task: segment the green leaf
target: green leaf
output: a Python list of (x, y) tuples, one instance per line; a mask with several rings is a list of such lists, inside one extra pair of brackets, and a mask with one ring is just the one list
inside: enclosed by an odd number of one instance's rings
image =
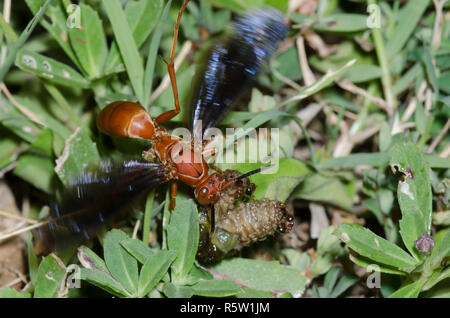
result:
[(102, 270), (106, 272), (108, 272), (108, 270), (106, 264), (103, 259), (100, 258), (97, 254), (87, 247), (86, 246), (82, 246), (78, 249), (78, 253), (77, 255), (80, 262), (85, 268), (97, 269)]
[(287, 4), (288, 4), (287, 0), (248, 0), (244, 1), (238, 0), (206, 0), (215, 6), (228, 9), (238, 13), (244, 11), (254, 8), (262, 7), (265, 5), (269, 5), (279, 9), (283, 12), (287, 10)]
[(298, 270), (288, 266), (284, 266), (275, 261), (269, 262), (251, 259), (235, 258), (224, 260), (212, 267), (217, 272), (233, 279), (237, 279), (248, 287), (265, 291), (279, 291), (283, 290), (288, 292), (295, 296), (300, 296), (303, 292), (308, 279), (299, 272)]
[(237, 294), (243, 290), (236, 282), (229, 280), (215, 279), (213, 280), (202, 280), (196, 284), (192, 286), (193, 291), (194, 295), (208, 297), (229, 297)]
[(414, 115), (415, 120), (417, 129), (421, 134), (424, 134), (426, 132), (426, 128), (428, 119), (428, 117), (425, 112), (425, 111), (421, 102), (417, 102), (416, 109)]
[(332, 267), (325, 276), (324, 281), (324, 287), (330, 292), (332, 291), (334, 287), (340, 272), (340, 268), (338, 267)]
[(313, 277), (321, 275), (329, 271), (333, 264), (335, 258), (341, 251), (340, 243), (338, 238), (334, 234), (335, 229), (334, 226), (328, 226), (330, 227), (323, 228), (319, 236), (317, 243), (317, 250), (316, 254), (317, 256), (312, 265), (311, 271)]
[(389, 162), (389, 154), (385, 152), (381, 152), (377, 153), (357, 153), (342, 157), (332, 158), (326, 159), (319, 163), (318, 167), (319, 169), (342, 168), (353, 168), (360, 165), (367, 165), (371, 166), (380, 167), (386, 166)]
[(99, 163), (100, 157), (96, 145), (89, 137), (84, 129), (77, 128), (77, 130), (66, 140), (64, 150), (61, 156), (56, 161), (55, 171), (62, 182), (66, 185), (70, 184), (71, 179), (79, 175), (89, 167)]
[(318, 174), (312, 174), (304, 180), (304, 181), (300, 186), (292, 195), (293, 197), (300, 198), (307, 200), (324, 202), (335, 205), (347, 210), (351, 210), (353, 205), (353, 196), (347, 191), (346, 187), (338, 177), (329, 177)]
[[(77, 27), (75, 25), (81, 21), (77, 20), (80, 18), (80, 7), (76, 6), (70, 6), (66, 8), (58, 4), (49, 7), (49, 9), (47, 13), (50, 19), (51, 23), (45, 20), (41, 20), (41, 25), (51, 34), (56, 41), (79, 70), (83, 71), (83, 68), (80, 63), (75, 53), (69, 40), (69, 28)], [(27, 1), (28, 2), (32, 2), (35, 0)], [(66, 14), (67, 11), (68, 17)]]
[(361, 14), (356, 14), (340, 13), (324, 17), (311, 27), (316, 31), (329, 32), (352, 32), (361, 31), (367, 29), (367, 15)]
[(449, 158), (443, 158), (436, 155), (425, 155), (424, 158), (425, 158), (428, 165), (432, 168), (443, 168), (450, 169), (450, 160), (447, 159)]
[(34, 296), (36, 298), (53, 298), (59, 296), (58, 293), (63, 285), (62, 280), (64, 279), (66, 270), (64, 265), (59, 258), (57, 258), (54, 254), (50, 254), (50, 255), (44, 258), (39, 265), (35, 289)]
[(402, 287), (389, 296), (389, 298), (417, 298), (422, 289), (424, 282), (423, 280), (418, 280), (414, 282)]
[(440, 89), (448, 94), (450, 94), (450, 71), (444, 71), (440, 76), (438, 80), (438, 85)]
[(35, 253), (34, 252), (34, 247), (32, 241), (32, 237), (31, 233), (28, 233), (27, 238), (27, 243), (28, 263), (28, 271), (30, 276), (30, 280), (33, 286), (36, 286), (37, 279), (38, 275), (39, 261)]
[(313, 83), (301, 89), (301, 91), (296, 95), (290, 98), (278, 105), (278, 108), (284, 106), (293, 102), (302, 100), (314, 94), (328, 86), (336, 79), (340, 77), (351, 67), (356, 63), (356, 59), (352, 59), (341, 67), (336, 70), (328, 70), (326, 74)]
[(169, 267), (175, 258), (177, 253), (170, 251), (165, 250), (161, 250), (148, 257), (142, 268), (140, 274), (139, 279), (138, 296), (143, 297), (149, 293), (163, 277), (166, 273)]
[(172, 0), (169, 0), (166, 5), (161, 15), (156, 28), (152, 36), (148, 52), (147, 62), (145, 67), (144, 76), (144, 94), (144, 106), (148, 107), (149, 100), (152, 92), (154, 73), (158, 51), (159, 48), (163, 30), (171, 6)]
[(59, 135), (63, 138), (67, 138), (71, 135), (71, 130), (54, 118), (54, 116), (50, 114), (44, 105), (40, 104), (36, 99), (32, 99), (28, 97), (18, 96), (14, 96), (17, 102), (21, 105), (20, 109), (21, 113), (34, 122), (45, 127), (50, 129)]
[(162, 292), (169, 298), (188, 298), (192, 297), (193, 293), (193, 291), (191, 287), (187, 286), (178, 285), (171, 283), (165, 283), (163, 287)]
[(106, 265), (111, 274), (130, 294), (135, 295), (138, 289), (138, 268), (136, 259), (125, 250), (119, 243), (129, 237), (124, 232), (114, 229), (106, 234), (104, 241), (104, 257)]
[(356, 64), (346, 72), (343, 77), (355, 84), (357, 83), (361, 83), (380, 78), (382, 75), (382, 71), (380, 67), (376, 65), (368, 64)]
[(252, 0), (243, 2), (238, 0), (207, 0), (207, 1), (215, 6), (222, 8), (224, 8), (237, 12), (241, 12), (249, 9), (256, 6), (260, 6), (265, 2), (262, 0)]
[(83, 88), (89, 88), (90, 82), (82, 77), (79, 73), (69, 66), (53, 59), (37, 53), (22, 49), (18, 52), (15, 64), (18, 67), (33, 74), (51, 82), (67, 86)]
[(433, 59), (429, 50), (423, 50), (422, 56), (422, 60), (424, 64), (428, 80), (432, 87), (435, 94), (439, 91), (438, 82), (436, 71), (434, 64)]
[(102, 21), (99, 17), (98, 13), (89, 6), (85, 4), (80, 4), (80, 27), (69, 28), (68, 32), (69, 34), (70, 42), (81, 65), (86, 73), (89, 74), (90, 78), (96, 78), (101, 76), (103, 72), (103, 67), (106, 59), (107, 51), (107, 47), (106, 38), (103, 29)]
[(8, 287), (4, 287), (0, 289), (0, 298), (31, 298), (31, 294), (27, 292), (20, 292), (14, 289)]
[(49, 129), (43, 129), (39, 134), (36, 139), (33, 143), (32, 146), (32, 150), (39, 154), (41, 154), (50, 158), (52, 157), (53, 153), (53, 138), (52, 131)]
[[(157, 0), (151, 1), (145, 0), (141, 0), (139, 1), (128, 1), (125, 9), (125, 13), (130, 30), (132, 32), (133, 38), (138, 49), (141, 46), (147, 38), (158, 21), (159, 16), (163, 7), (163, 0)], [(112, 42), (105, 68), (106, 73), (115, 68), (117, 64), (123, 62), (119, 50), (116, 40)]]
[(8, 54), (2, 63), (0, 67), (0, 83), (3, 82), (5, 76), (14, 62), (17, 53), (27, 40), (42, 17), (46, 11), (50, 3), (50, 0), (47, 0), (36, 14), (28, 24), (24, 30), (19, 37), (19, 39), (8, 48)]
[(37, 188), (49, 194), (54, 192), (52, 180), (54, 176), (54, 165), (53, 160), (47, 157), (43, 157), (40, 155), (35, 155), (30, 153), (21, 155), (13, 172), (16, 175), (30, 183)]
[(286, 257), (289, 263), (289, 265), (295, 268), (301, 272), (303, 272), (306, 268), (310, 266), (311, 262), (311, 259), (309, 255), (305, 252), (300, 253), (298, 250), (291, 248), (287, 249), (283, 249), (282, 252)]
[(376, 270), (382, 273), (405, 276), (407, 272), (399, 270), (394, 267), (379, 263), (369, 258), (358, 255), (355, 254), (357, 253), (351, 253), (349, 256), (350, 260), (356, 264), (360, 266), (370, 270), (373, 271), (375, 270), (374, 265), (377, 265)]
[(392, 89), (394, 95), (397, 96), (399, 95), (408, 89), (418, 75), (419, 74), (423, 72), (422, 66), (420, 62), (417, 62), (413, 67), (409, 68), (409, 69), (402, 77), (398, 79)]
[(330, 295), (331, 298), (337, 298), (349, 288), (352, 286), (359, 280), (358, 277), (351, 275), (344, 275), (339, 281)]
[(1, 125), (5, 127), (20, 138), (30, 143), (34, 142), (41, 129), (35, 123), (25, 116), (7, 100), (3, 99), (1, 104), (0, 102), (0, 121)]
[(141, 263), (144, 264), (150, 256), (152, 256), (156, 253), (150, 247), (141, 241), (136, 239), (135, 239), (128, 238), (122, 241), (121, 240), (121, 245), (135, 258)]
[(274, 297), (270, 292), (256, 289), (250, 288), (244, 288), (240, 293), (235, 296), (238, 298), (274, 298)]
[(431, 259), (432, 268), (437, 268), (441, 266), (441, 263), (443, 259), (449, 256), (450, 256), (450, 229), (449, 229), (448, 229), (442, 231), (445, 231), (445, 236), (443, 233), (439, 233), (439, 240), (437, 239), (438, 235), (435, 236), (435, 246), (432, 252)]
[[(319, 163), (317, 166), (318, 169), (323, 170), (333, 168), (353, 168), (357, 166), (364, 165), (372, 166), (377, 167), (382, 167), (386, 166), (389, 162), (389, 152), (375, 152), (373, 153), (357, 153), (342, 157), (328, 158)], [(433, 168), (450, 168), (450, 162), (446, 158), (442, 158), (437, 156), (429, 155), (425, 155), (425, 158), (429, 166)]]
[(386, 122), (382, 122), (381, 125), (379, 135), (379, 148), (381, 152), (384, 152), (388, 150), (392, 140), (391, 129), (390, 125)]
[(415, 248), (414, 243), (424, 232), (429, 233), (431, 225), (432, 200), (431, 191), (431, 186), (428, 173), (429, 169), (426, 161), (420, 150), (411, 143), (403, 143), (395, 146), (391, 153), (390, 164), (401, 172), (404, 180), (400, 180), (398, 184), (397, 196), (402, 214), (402, 218), (400, 221), (400, 232), (404, 243), (408, 250), (417, 258), (419, 257), (418, 252)]
[(117, 42), (122, 57), (126, 67), (126, 69), (134, 91), (137, 98), (142, 105), (145, 101), (144, 100), (143, 90), (144, 71), (141, 58), (131, 30), (126, 17), (119, 0), (109, 0), (107, 1), (103, 0), (103, 4), (107, 13), (109, 19), (114, 32), (115, 39)]
[(205, 269), (194, 263), (194, 265), (191, 270), (188, 274), (188, 276), (186, 279), (186, 284), (188, 285), (192, 285), (202, 280), (211, 280), (214, 278), (212, 274)]
[(448, 267), (441, 272), (436, 271), (427, 279), (426, 283), (423, 288), (424, 292), (425, 291), (430, 289), (443, 280), (450, 278), (450, 267)]
[(25, 1), (32, 12), (33, 16), (34, 15), (38, 12), (40, 8), (45, 2), (45, 0), (25, 0)]
[[(304, 164), (297, 160), (290, 158), (281, 158), (279, 161), (277, 166), (264, 171), (264, 173), (260, 173), (250, 176), (250, 180), (257, 185), (256, 189), (254, 192), (254, 198), (257, 200), (264, 198), (275, 199), (281, 201), (285, 201), (289, 196), (292, 191), (306, 175), (310, 171)], [(245, 173), (267, 165), (263, 163), (238, 163), (236, 164), (222, 164), (219, 166), (223, 169), (235, 169), (243, 173)]]
[(412, 33), (416, 27), (421, 17), (430, 3), (430, 0), (410, 0), (402, 7), (396, 18), (396, 24), (391, 36), (387, 42), (385, 47), (386, 53), (389, 59), (395, 56), (403, 47), (410, 38)]
[[(20, 141), (15, 138), (10, 134), (9, 133), (7, 137), (5, 133), (0, 141), (0, 169), (2, 169), (10, 164), (17, 159), (17, 154), (20, 153), (21, 148)], [(3, 135), (3, 131), (2, 129), (2, 133)]]
[(116, 280), (112, 277), (110, 273), (104, 270), (93, 268), (81, 268), (80, 272), (81, 274), (81, 279), (87, 281), (92, 284), (116, 296), (121, 297), (131, 297), (130, 293)]
[(183, 198), (176, 201), (176, 206), (171, 216), (167, 231), (167, 239), (168, 249), (177, 253), (177, 257), (171, 267), (173, 276), (172, 281), (177, 283), (179, 282), (183, 282), (193, 265), (197, 250), (199, 237), (198, 214), (196, 206), (193, 200)]
[(418, 262), (402, 249), (396, 245), (375, 234), (369, 230), (359, 225), (355, 224), (350, 225), (346, 224), (341, 224), (335, 233), (347, 246), (359, 254), (380, 263), (392, 266), (406, 272), (411, 272), (418, 263)]

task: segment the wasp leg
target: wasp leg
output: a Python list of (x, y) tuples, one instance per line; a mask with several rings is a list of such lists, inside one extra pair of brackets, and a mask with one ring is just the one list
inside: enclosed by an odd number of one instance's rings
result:
[(180, 23), (183, 12), (188, 4), (189, 0), (185, 0), (182, 6), (178, 15), (177, 22), (174, 28), (174, 37), (171, 54), (170, 61), (169, 63), (166, 62), (169, 75), (172, 87), (174, 98), (175, 109), (171, 110), (159, 115), (155, 120), (156, 125), (164, 123), (168, 121), (181, 112), (180, 107), (176, 80), (174, 62), (174, 57), (179, 28)]
[(171, 193), (170, 208), (169, 206), (171, 213), (174, 210), (176, 202), (176, 197), (178, 188), (177, 186), (177, 182), (175, 181), (174, 180), (171, 184)]
[(215, 148), (210, 148), (206, 149), (202, 152), (202, 156), (204, 157), (213, 156), (217, 154), (218, 152), (217, 148), (213, 147)]

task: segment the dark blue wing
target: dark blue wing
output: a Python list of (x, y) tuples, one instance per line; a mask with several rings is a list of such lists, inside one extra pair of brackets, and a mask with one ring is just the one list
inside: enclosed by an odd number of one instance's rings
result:
[(205, 56), (206, 62), (197, 69), (192, 91), (190, 106), (190, 128), (197, 134), (201, 129), (202, 133), (208, 128), (216, 126), (225, 116), (235, 102), (253, 83), (263, 61), (271, 56), (277, 48), (278, 42), (285, 38), (288, 27), (284, 24), (281, 12), (272, 8), (267, 8), (251, 12), (234, 22), (232, 28), (232, 33), (224, 40), (214, 44)]
[(54, 249), (63, 250), (68, 246), (79, 244), (92, 238), (103, 228), (119, 217), (140, 197), (146, 194), (160, 184), (169, 180), (169, 174), (162, 164), (144, 162), (140, 161), (127, 161), (120, 164), (105, 163), (93, 171), (85, 173), (77, 178), (71, 187), (65, 190), (60, 200), (52, 206), (50, 223), (40, 231), (41, 236), (39, 249), (46, 253)]

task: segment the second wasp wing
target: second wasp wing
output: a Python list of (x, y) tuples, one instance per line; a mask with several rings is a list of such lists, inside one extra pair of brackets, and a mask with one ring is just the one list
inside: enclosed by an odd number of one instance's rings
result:
[(269, 58), (275, 51), (279, 42), (285, 38), (287, 31), (287, 27), (283, 21), (283, 16), (277, 9), (267, 8), (250, 12), (233, 23), (231, 34), (225, 39), (214, 44), (205, 56), (206, 62), (197, 69), (194, 81), (190, 104), (190, 124), (195, 136), (203, 135), (206, 129), (216, 126), (225, 116), (229, 110), (241, 95), (248, 90), (253, 83), (263, 61)]
[(122, 215), (136, 200), (146, 194), (159, 185), (170, 179), (170, 174), (163, 164), (131, 160), (120, 163), (104, 163), (92, 171), (88, 171), (79, 176), (70, 187), (64, 191), (60, 200), (51, 207), (51, 218), (47, 226), (40, 229), (36, 252), (46, 254), (53, 250), (63, 250), (69, 246), (76, 245), (95, 237), (99, 231)]

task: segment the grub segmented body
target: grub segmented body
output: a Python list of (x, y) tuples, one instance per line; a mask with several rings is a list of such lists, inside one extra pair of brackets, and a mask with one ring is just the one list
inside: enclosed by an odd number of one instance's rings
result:
[(293, 225), (293, 218), (288, 215), (287, 208), (285, 204), (275, 200), (263, 199), (254, 201), (242, 203), (232, 209), (220, 214), (216, 224), (220, 224), (220, 228), (228, 232), (239, 235), (240, 245), (246, 246), (267, 236), (271, 236), (278, 232), (283, 233), (289, 232)]
[[(199, 260), (205, 263), (210, 263), (215, 262), (228, 255), (230, 255), (255, 242), (278, 233), (287, 233), (293, 228), (293, 218), (290, 213), (287, 205), (279, 201), (266, 199), (256, 200), (252, 200), (252, 196), (256, 186), (250, 182), (249, 178), (244, 178), (222, 191), (218, 200), (214, 205), (215, 223), (215, 229), (213, 235), (210, 235), (211, 227), (211, 222), (210, 220), (212, 207), (200, 207), (199, 211), (200, 229), (200, 239), (198, 253)], [(234, 179), (238, 177), (242, 174), (235, 170), (226, 170), (223, 174), (225, 180)]]

